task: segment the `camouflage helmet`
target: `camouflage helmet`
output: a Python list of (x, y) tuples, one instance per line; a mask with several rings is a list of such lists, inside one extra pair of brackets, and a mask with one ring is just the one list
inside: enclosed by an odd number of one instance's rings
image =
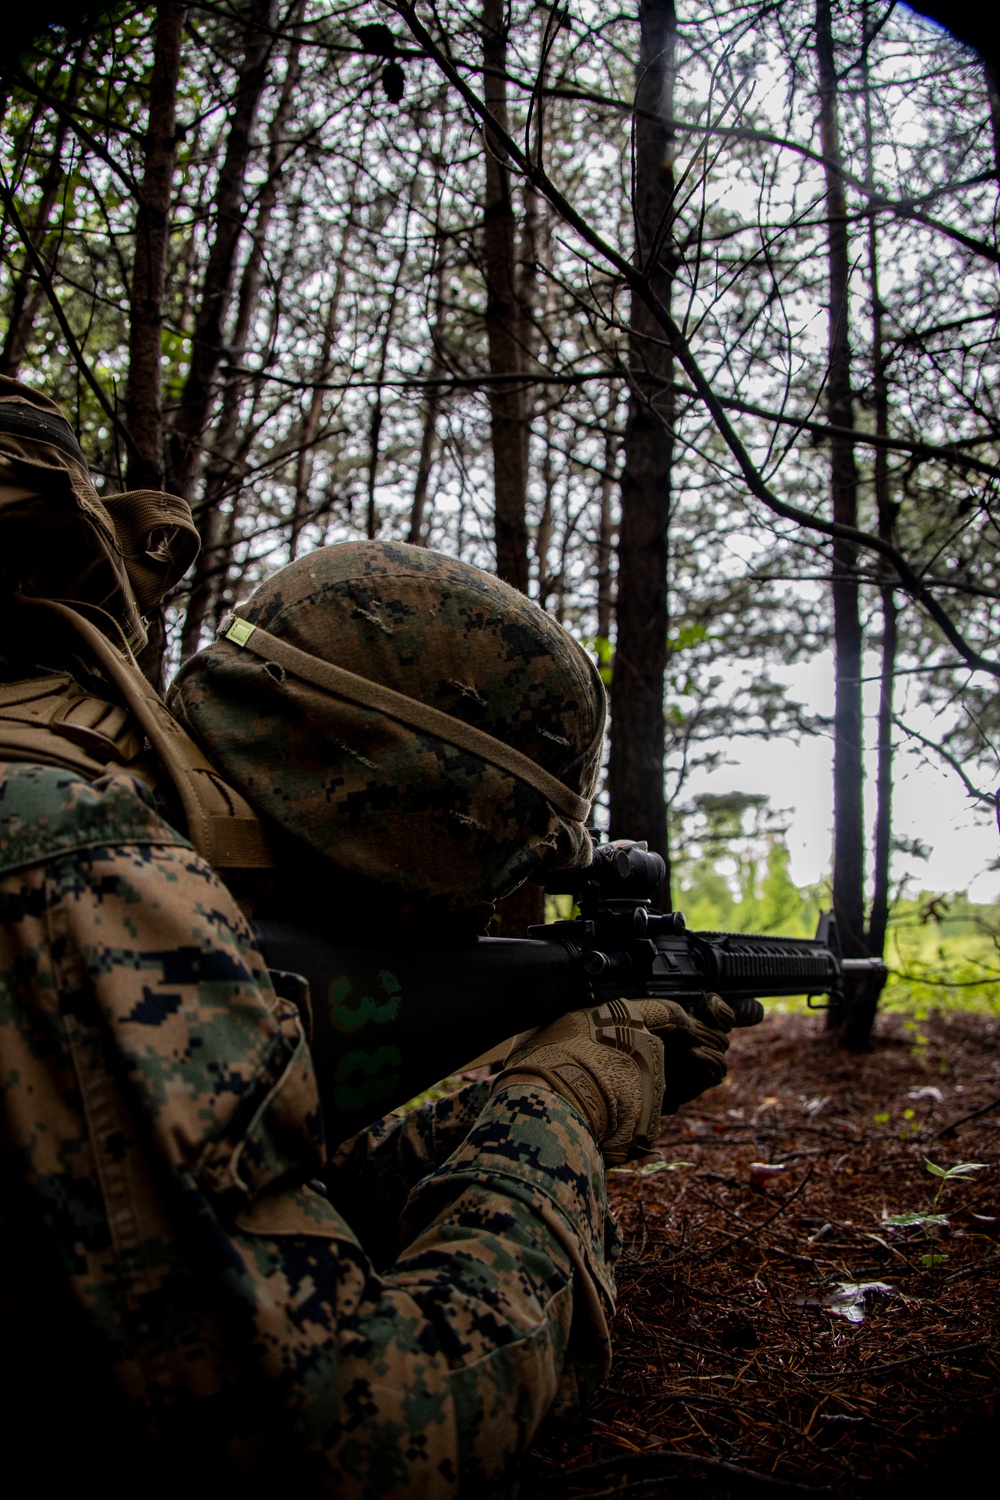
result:
[(333, 870), (393, 890), (402, 901), (445, 913), (470, 911), (511, 891), (544, 862), (568, 867), (588, 862), (592, 848), (585, 826), (600, 762), (605, 716), (604, 688), (591, 658), (566, 632), (519, 592), (477, 568), (414, 545), (368, 541), (324, 547), (280, 570), (223, 622), (217, 641), (184, 663), (170, 690), (169, 706), (221, 772), (278, 831)]

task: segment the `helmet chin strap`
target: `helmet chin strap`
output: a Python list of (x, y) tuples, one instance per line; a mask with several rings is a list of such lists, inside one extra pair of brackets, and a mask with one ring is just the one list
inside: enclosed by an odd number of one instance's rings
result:
[(334, 696), (381, 713), (409, 727), (448, 743), (515, 777), (541, 794), (552, 807), (576, 823), (587, 824), (592, 804), (556, 778), (529, 757), (491, 735), (433, 707), (298, 649), (233, 613), (221, 622), (220, 637)]

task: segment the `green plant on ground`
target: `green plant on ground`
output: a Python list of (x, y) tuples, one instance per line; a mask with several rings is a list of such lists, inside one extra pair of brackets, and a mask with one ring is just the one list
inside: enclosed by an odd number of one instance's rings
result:
[(948, 1168), (940, 1167), (925, 1157), (925, 1167), (929, 1173), (938, 1179), (937, 1185), (929, 1212), (907, 1212), (885, 1216), (884, 1223), (889, 1226), (899, 1228), (922, 1228), (929, 1243), (929, 1249), (920, 1256), (920, 1264), (926, 1268), (932, 1269), (947, 1259), (947, 1252), (940, 1249), (939, 1240), (940, 1229), (949, 1227), (949, 1215), (938, 1212), (938, 1205), (945, 1188), (951, 1183), (969, 1180), (974, 1172), (987, 1169), (988, 1164), (976, 1162), (963, 1162)]

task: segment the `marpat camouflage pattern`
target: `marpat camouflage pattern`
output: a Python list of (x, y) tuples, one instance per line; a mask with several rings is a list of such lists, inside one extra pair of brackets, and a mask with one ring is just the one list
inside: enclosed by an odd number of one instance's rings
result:
[[(326, 1168), (315, 1076), (298, 1007), (277, 997), (242, 912), (211, 870), (158, 814), (148, 791), (121, 772), (89, 784), (64, 769), (0, 765), (0, 1064), (3, 1146), (0, 1209), (5, 1365), (23, 1391), (6, 1410), (31, 1412), (52, 1449), (69, 1442), (67, 1464), (101, 1462), (126, 1493), (221, 1493), (238, 1478), (240, 1494), (335, 1495), (346, 1500), (395, 1500), (509, 1493), (513, 1464), (550, 1408), (572, 1408), (606, 1373), (614, 1232), (607, 1228), (602, 1160), (578, 1114), (556, 1094), (512, 1085), (487, 1101), (483, 1085), (344, 1144), (330, 1170), (330, 1197), (319, 1182)], [(360, 1196), (392, 1263), (378, 1272), (336, 1203)], [(410, 1188), (398, 1255), (389, 1232)], [(49, 1461), (40, 1441), (32, 1461)]]
[[(240, 648), (224, 635), (183, 664), (167, 695), (170, 709), (220, 772), (260, 814), (295, 839), (300, 854), (310, 853), (348, 875), (433, 910), (471, 909), (498, 900), (545, 861), (566, 867), (590, 862), (592, 844), (583, 824), (558, 812), (526, 782), (429, 733), (419, 732), (377, 710), (349, 703)], [(589, 654), (532, 601), (480, 569), (415, 545), (359, 541), (321, 548), (279, 570), (240, 607), (239, 616), (294, 647), (455, 717), (518, 750), (585, 799), (591, 796), (600, 764), (606, 708), (603, 684)]]

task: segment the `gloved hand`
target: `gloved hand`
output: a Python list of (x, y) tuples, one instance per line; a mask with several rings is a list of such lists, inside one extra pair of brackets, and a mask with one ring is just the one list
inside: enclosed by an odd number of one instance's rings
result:
[(708, 993), (692, 1016), (677, 1002), (653, 999), (633, 1001), (617, 1000), (589, 1009), (570, 1013), (548, 1027), (517, 1036), (494, 1088), (521, 1074), (539, 1078), (574, 1104), (585, 1117), (607, 1165), (616, 1165), (649, 1149), (658, 1134), (660, 1113), (674, 1113), (680, 1105), (724, 1080), (729, 1031), (736, 1022), (733, 1010), (717, 995)]
[(646, 1028), (640, 1006), (660, 1003), (613, 1000), (597, 1007), (570, 1012), (549, 1026), (517, 1037), (493, 1088), (500, 1087), (518, 1074), (540, 1079), (575, 1105), (586, 1121), (608, 1165), (616, 1165), (650, 1148), (658, 1133), (663, 1091), (663, 1043)]
[[(695, 1012), (691, 1015), (678, 1003), (666, 1000), (642, 1000), (634, 1002), (648, 1029), (663, 1041), (665, 1088), (662, 1113), (674, 1114), (680, 1105), (696, 1097), (705, 1090), (721, 1083), (727, 1074), (725, 1054), (729, 1046), (728, 1033), (738, 1021), (734, 1012), (716, 993), (706, 993)], [(758, 1006), (761, 1018), (764, 1009)]]

